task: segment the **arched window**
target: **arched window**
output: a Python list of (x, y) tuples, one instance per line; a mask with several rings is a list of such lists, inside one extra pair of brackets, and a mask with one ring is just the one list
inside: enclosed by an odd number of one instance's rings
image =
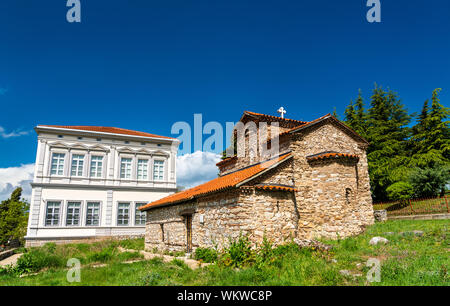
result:
[(351, 188), (346, 188), (345, 191), (345, 195), (346, 203), (347, 205), (351, 204), (352, 199), (353, 197), (353, 193)]

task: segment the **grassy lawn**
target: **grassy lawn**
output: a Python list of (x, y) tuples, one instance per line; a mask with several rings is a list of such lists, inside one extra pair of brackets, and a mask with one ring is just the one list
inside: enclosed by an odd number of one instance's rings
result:
[[(178, 260), (165, 264), (159, 258), (127, 264), (122, 262), (139, 255), (116, 255), (112, 257), (91, 254), (107, 253), (116, 248), (119, 242), (106, 242), (94, 246), (84, 245), (55, 246), (54, 254), (65, 259), (69, 256), (82, 258), (81, 283), (69, 283), (66, 279), (67, 268), (56, 265), (31, 276), (21, 277), (5, 273), (0, 275), (0, 285), (446, 285), (450, 285), (449, 269), (450, 265), (450, 234), (449, 230), (450, 220), (400, 220), (375, 224), (362, 235), (339, 241), (323, 241), (335, 247), (329, 252), (317, 251), (306, 249), (286, 248), (282, 256), (262, 265), (255, 265), (238, 269), (215, 264), (201, 269), (192, 270)], [(369, 283), (366, 279), (366, 274), (370, 268), (365, 266), (368, 258), (378, 258), (381, 262), (381, 282)], [(373, 246), (368, 243), (373, 236), (382, 236), (389, 240), (389, 244)], [(142, 240), (122, 242), (125, 248), (141, 249), (144, 245)], [(419, 230), (424, 232), (422, 237), (405, 232)], [(106, 263), (105, 267), (91, 267), (95, 261)], [(352, 275), (346, 276), (341, 274), (340, 270), (348, 270)]]

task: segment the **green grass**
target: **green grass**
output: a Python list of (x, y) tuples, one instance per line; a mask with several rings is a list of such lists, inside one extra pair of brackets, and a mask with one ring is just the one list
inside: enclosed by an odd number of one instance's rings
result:
[[(268, 262), (239, 269), (216, 264), (200, 269), (192, 270), (179, 260), (164, 264), (160, 259), (156, 259), (128, 264), (121, 263), (124, 259), (117, 256), (105, 262), (108, 266), (95, 268), (88, 265), (81, 269), (81, 283), (69, 283), (66, 279), (67, 269), (62, 267), (48, 268), (37, 275), (20, 278), (13, 275), (0, 274), (0, 285), (162, 285), (166, 286), (177, 285), (380, 285), (450, 285), (449, 267), (450, 263), (450, 235), (449, 230), (450, 220), (398, 220), (374, 224), (362, 235), (338, 241), (323, 241), (335, 246), (331, 252), (323, 252), (306, 249), (301, 250), (287, 246), (279, 249), (277, 254), (283, 254)], [(72, 255), (77, 250), (85, 255), (98, 252), (118, 242), (103, 245), (103, 249), (97, 249), (101, 246), (80, 245), (64, 246), (56, 254)], [(378, 258), (381, 262), (381, 283), (369, 283), (366, 279), (366, 274), (370, 268), (365, 266), (368, 258)], [(371, 246), (368, 241), (375, 236), (386, 237), (390, 242), (386, 245)], [(339, 270), (348, 270), (355, 274), (360, 272), (361, 276), (354, 277), (341, 275)], [(414, 230), (424, 231), (423, 237), (405, 233)], [(136, 243), (138, 248), (144, 244)], [(120, 255), (125, 257), (130, 255)]]

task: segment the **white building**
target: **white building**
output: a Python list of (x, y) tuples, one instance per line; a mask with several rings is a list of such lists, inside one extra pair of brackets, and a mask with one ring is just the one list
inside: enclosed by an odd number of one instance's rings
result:
[(38, 135), (38, 143), (27, 235), (25, 238), (27, 246), (39, 245), (51, 241), (62, 243), (113, 236), (139, 236), (145, 233), (145, 213), (138, 210), (139, 206), (166, 196), (176, 191), (176, 156), (179, 143), (178, 139), (112, 127), (72, 126), (56, 126), (40, 125), (35, 128)]

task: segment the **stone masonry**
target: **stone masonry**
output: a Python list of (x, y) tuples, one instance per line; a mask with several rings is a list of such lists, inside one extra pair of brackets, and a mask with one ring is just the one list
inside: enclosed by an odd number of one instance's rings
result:
[[(229, 239), (235, 239), (241, 234), (247, 234), (253, 243), (261, 243), (264, 236), (277, 245), (295, 238), (308, 239), (323, 237), (334, 239), (358, 234), (374, 222), (366, 153), (368, 143), (332, 116), (328, 116), (321, 120), (307, 124), (298, 131), (283, 135), (280, 139), (280, 146), (289, 156), (273, 168), (263, 171), (233, 187), (190, 198), (174, 203), (152, 207), (152, 203), (148, 204), (145, 242), (147, 250), (154, 250), (186, 251), (188, 242), (187, 215), (192, 217), (192, 250), (198, 247), (213, 247), (222, 248), (228, 245)], [(233, 157), (218, 164), (223, 178), (231, 178), (242, 170), (252, 165), (252, 160)]]

